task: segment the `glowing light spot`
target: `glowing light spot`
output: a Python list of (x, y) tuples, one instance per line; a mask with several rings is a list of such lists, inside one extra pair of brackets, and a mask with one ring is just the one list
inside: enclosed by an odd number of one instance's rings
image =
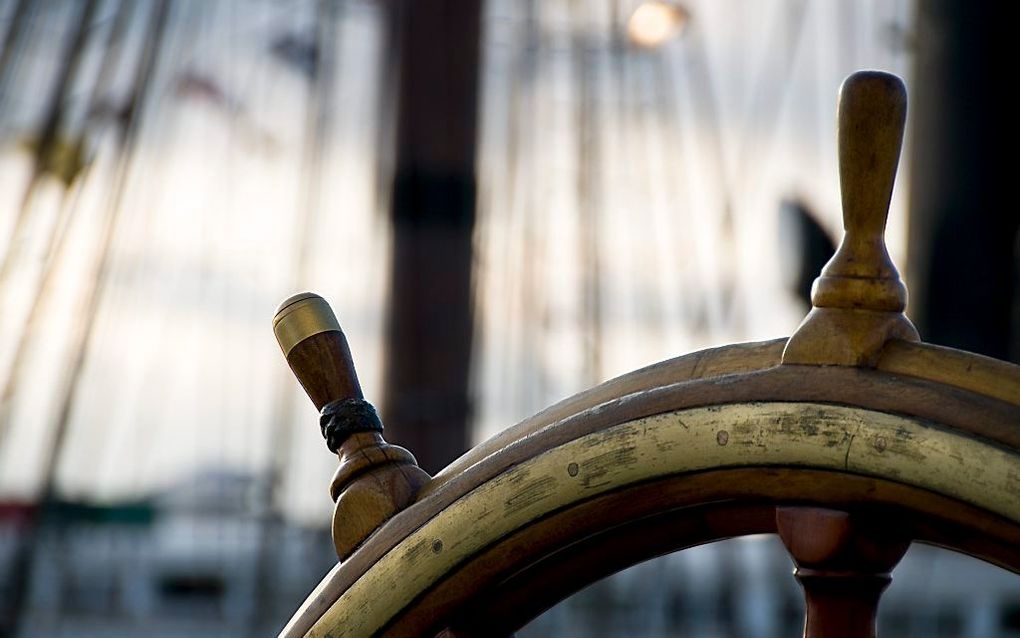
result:
[(689, 18), (687, 11), (677, 3), (664, 0), (646, 0), (639, 5), (631, 15), (627, 25), (627, 34), (632, 43), (643, 47), (652, 48), (660, 46), (683, 30)]

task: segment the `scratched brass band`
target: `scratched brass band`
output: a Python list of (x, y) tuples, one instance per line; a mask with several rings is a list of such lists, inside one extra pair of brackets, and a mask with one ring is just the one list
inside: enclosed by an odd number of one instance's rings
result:
[[(305, 635), (309, 638), (359, 638), (375, 635), (395, 614), (463, 561), (492, 542), (560, 508), (611, 490), (656, 478), (701, 470), (756, 466), (791, 466), (845, 472), (888, 479), (974, 504), (1007, 519), (1020, 522), (1020, 496), (1015, 477), (1020, 475), (1020, 458), (1016, 453), (947, 429), (936, 428), (917, 419), (863, 409), (812, 403), (747, 403), (688, 409), (631, 421), (563, 443), (516, 466), (476, 487), (401, 541), (339, 597)], [(442, 540), (443, 552), (419, 551)]]
[(309, 337), (325, 332), (341, 330), (335, 315), (327, 302), (320, 296), (313, 293), (300, 293), (289, 298), (282, 303), (273, 320), (274, 333), (285, 356), (289, 355), (295, 346)]

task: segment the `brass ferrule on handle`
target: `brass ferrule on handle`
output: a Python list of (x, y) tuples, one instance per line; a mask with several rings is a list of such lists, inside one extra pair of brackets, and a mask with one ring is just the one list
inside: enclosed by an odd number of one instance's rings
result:
[(337, 318), (324, 298), (312, 292), (303, 292), (294, 295), (282, 302), (274, 315), (273, 324), (274, 333), (285, 357), (302, 341), (317, 334), (333, 331), (341, 331)]
[(315, 293), (303, 292), (290, 297), (280, 305), (273, 319), (274, 333), (290, 367), (318, 410), (332, 401), (363, 397), (346, 338), (333, 311), (325, 299)]

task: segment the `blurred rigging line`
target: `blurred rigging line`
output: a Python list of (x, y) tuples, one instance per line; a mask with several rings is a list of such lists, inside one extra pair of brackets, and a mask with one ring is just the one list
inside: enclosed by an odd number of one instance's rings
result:
[[(859, 55), (859, 46), (857, 29), (836, 30), (836, 41), (835, 54), (840, 66), (849, 69), (855, 68)], [(837, 22), (841, 24), (854, 25), (858, 23), (859, 8), (857, 3), (849, 2), (835, 4)]]
[[(161, 47), (157, 63), (168, 58), (173, 63), (170, 67), (183, 65), (184, 53), (195, 51), (202, 16), (208, 13), (208, 3), (180, 3), (170, 0), (176, 10), (171, 12), (173, 19), (167, 18), (166, 31), (175, 35), (170, 44)], [(153, 234), (151, 230), (153, 218), (152, 207), (145, 206), (139, 215), (133, 218), (142, 227), (133, 235), (146, 245), (146, 253), (157, 254), (168, 248), (164, 237)], [(110, 439), (113, 435), (107, 430), (102, 437), (93, 437), (77, 442), (79, 451), (91, 443), (93, 450), (93, 458), (104, 458), (101, 468), (107, 469), (116, 465), (125, 466), (124, 459), (110, 452)], [(179, 117), (179, 110), (168, 107), (166, 102), (157, 97), (145, 114), (147, 130), (172, 131), (177, 122), (168, 122), (171, 117), (163, 113), (168, 110)], [(128, 99), (125, 104), (113, 107), (117, 135), (123, 135), (127, 125), (133, 100)], [(146, 452), (151, 455), (154, 445), (135, 447), (134, 469), (156, 461), (152, 458), (137, 460)], [(154, 420), (144, 432), (145, 441), (158, 441), (161, 433), (154, 431), (156, 426), (165, 425), (163, 420)], [(160, 393), (160, 402), (146, 405), (147, 413), (164, 414), (166, 410), (165, 393)], [(150, 334), (163, 335), (168, 318), (166, 314), (160, 312)], [(102, 344), (105, 333), (100, 333), (97, 325), (97, 332), (89, 341)], [(117, 268), (112, 267), (108, 280), (117, 281)], [(131, 179), (132, 184), (140, 184), (144, 175), (139, 175)], [(147, 377), (159, 376), (151, 368), (145, 372)], [(135, 439), (141, 435), (142, 428), (134, 428)], [(128, 272), (133, 272), (139, 278), (139, 269), (129, 267)], [(128, 4), (139, 6), (136, 0), (123, 0)], [(79, 453), (80, 457), (89, 458), (88, 451)], [(165, 95), (166, 82), (163, 90), (156, 95)], [(113, 422), (104, 422), (111, 430)], [(131, 236), (130, 231), (117, 230)], [(147, 124), (153, 120), (157, 124)]]
[(59, 409), (54, 426), (53, 438), (46, 450), (38, 510), (28, 523), (14, 562), (14, 578), (13, 625), (10, 635), (19, 635), (22, 623), (27, 616), (28, 593), (31, 588), (31, 566), (38, 551), (41, 534), (39, 529), (46, 523), (50, 506), (55, 499), (56, 471), (61, 458), (71, 413), (78, 391), (85, 360), (89, 353), (95, 327), (98, 305), (107, 282), (114, 234), (121, 211), (121, 202), (136, 145), (141, 118), (140, 114), (144, 107), (161, 49), (171, 0), (160, 0), (152, 13), (128, 106), (126, 127), (119, 141), (118, 162), (112, 192), (91, 278), (82, 319), (83, 325), (75, 336), (72, 359), (64, 384), (64, 396), (59, 400)]
[(374, 134), (375, 142), (375, 163), (374, 186), (375, 214), (380, 224), (389, 224), (389, 213), (392, 203), (392, 184), (396, 169), (397, 145), (397, 125), (382, 125), (378, 123), (396, 123), (397, 119), (400, 73), (400, 53), (397, 46), (391, 46), (398, 41), (401, 28), (399, 17), (399, 0), (389, 0), (378, 4), (382, 23), (378, 53), (379, 77), (376, 82), (374, 99), (378, 112)]
[(133, 8), (138, 4), (132, 0), (120, 0), (105, 45), (105, 50), (96, 79), (90, 90), (85, 117), (84, 131), (88, 129), (88, 125), (93, 124), (103, 115), (103, 105), (111, 86), (115, 71), (119, 66), (121, 59), (128, 27), (131, 23), (131, 18), (134, 14)]
[[(28, 350), (34, 338), (41, 310), (45, 308), (53, 291), (53, 278), (56, 274), (60, 255), (64, 253), (68, 239), (72, 213), (77, 209), (81, 188), (88, 170), (85, 166), (86, 175), (82, 175), (78, 188), (70, 190), (70, 185), (64, 192), (55, 223), (44, 253), (42, 271), (26, 316), (22, 324), (14, 355), (0, 397), (0, 446), (4, 444), (6, 434), (10, 426), (13, 399), (17, 393), (19, 379), (22, 375)], [(83, 144), (91, 127), (95, 127), (95, 116), (101, 103), (105, 99), (114, 71), (120, 64), (123, 40), (136, 3), (131, 0), (121, 0), (114, 21), (108, 35), (96, 80), (92, 85), (86, 105), (85, 118), (78, 136)], [(69, 193), (74, 193), (74, 200), (69, 200)]]
[[(647, 69), (648, 58), (660, 54), (633, 47), (624, 47), (621, 42), (621, 59), (615, 72), (620, 75), (612, 81), (620, 85), (617, 125), (629, 132), (626, 136), (627, 160), (608, 169), (606, 178), (613, 183), (612, 191), (617, 194), (625, 189), (629, 201), (620, 205), (617, 214), (628, 216), (628, 223), (613, 231), (614, 249), (612, 257), (622, 272), (627, 272), (633, 253), (631, 249), (635, 236), (642, 231), (643, 215), (647, 213), (650, 190), (650, 166), (653, 149), (649, 142), (646, 127), (650, 109), (645, 94), (648, 82)], [(633, 312), (633, 288), (623, 288), (613, 282), (611, 288), (612, 302), (611, 307), (617, 322), (613, 327), (619, 340), (627, 341), (626, 328)], [(608, 274), (613, 268), (612, 263), (604, 269)]]
[[(627, 224), (627, 237), (614, 237), (621, 249), (631, 244), (633, 235), (632, 228), (638, 225), (636, 216), (644, 212), (630, 207), (631, 202), (648, 202), (650, 173), (646, 166), (650, 157), (648, 141), (642, 133), (650, 110), (644, 104), (643, 81), (646, 77), (643, 64), (651, 57), (661, 56), (661, 50), (647, 50), (628, 45), (623, 38), (626, 32), (618, 20), (618, 14), (614, 14), (614, 29), (616, 33), (611, 33), (610, 45), (618, 56), (616, 62), (611, 65), (611, 81), (618, 96), (616, 119), (615, 123), (619, 131), (628, 131), (621, 143), (627, 156), (619, 169), (620, 173), (614, 177), (621, 180), (626, 179), (626, 188), (629, 201), (624, 209), (633, 223)], [(622, 300), (613, 299), (612, 307), (615, 313), (625, 309), (626, 297), (622, 295)], [(615, 183), (613, 191), (622, 190)], [(620, 289), (614, 287), (613, 293)]]
[[(736, 232), (735, 213), (757, 199), (765, 178), (765, 171), (752, 165), (753, 161), (761, 162), (775, 146), (774, 140), (780, 127), (783, 105), (790, 91), (791, 82), (775, 80), (794, 67), (804, 36), (807, 8), (806, 0), (788, 0), (785, 4), (784, 18), (775, 18), (766, 38), (764, 50), (768, 52), (778, 51), (781, 57), (777, 64), (775, 55), (763, 55), (757, 68), (751, 75), (753, 84), (751, 105), (744, 111), (735, 154), (736, 173), (727, 180), (729, 214), (724, 218), (725, 246), (730, 252), (723, 262), (730, 264), (731, 271), (723, 285), (728, 294), (725, 298), (730, 305), (726, 314), (733, 320), (740, 319), (739, 309), (732, 306), (742, 299), (737, 293), (739, 287), (741, 253)], [(761, 152), (754, 154), (751, 140), (763, 140), (757, 144)], [(770, 64), (776, 67), (770, 73)]]
[[(775, 79), (783, 76), (783, 70), (793, 69), (798, 58), (804, 38), (807, 10), (807, 0), (788, 0), (782, 18), (776, 18), (764, 47), (766, 51), (779, 51), (779, 57), (768, 55), (761, 57), (757, 70), (753, 73), (754, 85), (751, 104), (744, 114), (736, 152), (737, 166), (736, 177), (744, 181), (744, 197), (754, 197), (764, 171), (753, 169), (752, 141), (761, 138), (760, 147), (773, 148), (782, 115), (782, 108), (790, 92), (791, 82), (782, 82)], [(841, 8), (853, 3), (842, 3)]]
[[(77, 20), (78, 24), (70, 43), (66, 46), (64, 55), (35, 145), (32, 172), (24, 190), (10, 235), (10, 241), (0, 263), (0, 290), (4, 289), (19, 250), (32, 197), (40, 179), (47, 172), (57, 173), (57, 149), (60, 125), (64, 117), (68, 95), (76, 79), (92, 28), (93, 16), (98, 5), (99, 0), (87, 0), (79, 14), (70, 18), (72, 24)], [(83, 153), (83, 136), (70, 147), (78, 151), (67, 150), (75, 156)], [(72, 179), (67, 179), (64, 185), (69, 189)]]
[(662, 182), (663, 206), (654, 206), (652, 223), (656, 228), (653, 232), (654, 241), (652, 245), (657, 253), (655, 263), (659, 265), (658, 272), (664, 291), (664, 300), (660, 302), (662, 324), (657, 326), (659, 338), (669, 344), (673, 322), (680, 324), (684, 317), (682, 309), (685, 302), (703, 309), (705, 301), (684, 296), (684, 286), (675, 273), (681, 272), (682, 262), (690, 252), (683, 247), (683, 243), (689, 243), (692, 233), (680, 232), (675, 242), (681, 246), (672, 250), (664, 250), (664, 246), (677, 245), (671, 240), (664, 242), (661, 238), (674, 236), (674, 229), (682, 226), (682, 218), (690, 219), (692, 206), (689, 192), (678, 187), (681, 176), (688, 172), (687, 159), (681, 147), (682, 137), (681, 111), (677, 98), (677, 84), (669, 65), (669, 57), (664, 55), (653, 58), (652, 81), (655, 91), (655, 101), (667, 115), (658, 119), (664, 131), (663, 140), (669, 169)]
[[(296, 291), (306, 284), (310, 272), (310, 261), (317, 223), (322, 212), (321, 196), (324, 148), (329, 136), (333, 119), (333, 95), (336, 84), (336, 70), (339, 66), (337, 38), (340, 12), (338, 0), (320, 0), (316, 3), (313, 30), (314, 71), (308, 76), (309, 83), (302, 164), (303, 185), (300, 191), (294, 237), (294, 259), (291, 288)], [(271, 568), (277, 525), (280, 515), (280, 485), (290, 459), (296, 393), (293, 384), (282, 379), (286, 373), (279, 367), (281, 381), (275, 384), (277, 390), (269, 426), (269, 457), (264, 484), (266, 492), (263, 501), (268, 509), (262, 514), (259, 550), (256, 554), (256, 612), (252, 616), (252, 631), (271, 621)]]
[[(626, 307), (638, 315), (654, 314), (660, 334), (665, 330), (666, 315), (689, 318), (712, 338), (721, 330), (727, 330), (743, 321), (738, 312), (739, 272), (727, 264), (736, 263), (738, 246), (736, 215), (744, 200), (744, 181), (754, 182), (754, 176), (742, 169), (731, 175), (724, 160), (721, 122), (714, 84), (718, 78), (701, 36), (695, 28), (694, 42), (681, 44), (686, 52), (680, 69), (674, 70), (666, 63), (672, 56), (651, 52), (613, 50), (611, 65), (620, 69), (616, 94), (632, 96), (621, 100), (620, 126), (635, 125), (641, 132), (625, 146), (633, 148), (631, 165), (646, 167), (635, 175), (642, 196), (635, 199), (664, 197), (672, 203), (680, 193), (667, 175), (667, 185), (660, 185), (653, 175), (653, 156), (668, 160), (677, 156), (678, 151), (671, 148), (658, 154), (664, 125), (658, 123), (656, 110), (666, 110), (670, 122), (682, 114), (676, 99), (673, 76), (679, 74), (689, 77), (694, 120), (712, 124), (701, 145), (714, 161), (712, 174), (721, 200), (722, 223), (714, 226), (721, 235), (723, 250), (711, 250), (701, 260), (708, 268), (701, 268), (710, 278), (709, 289), (675, 303), (678, 309), (694, 307), (693, 311), (669, 311), (660, 303), (653, 312), (639, 293), (629, 294)], [(741, 110), (741, 127), (751, 133), (763, 128), (769, 137), (775, 137), (775, 120), (779, 119), (789, 88), (787, 83), (772, 81), (764, 76), (767, 71), (790, 69), (796, 59), (806, 12), (806, 2), (795, 1), (784, 4), (778, 17), (770, 19), (762, 48), (767, 53), (778, 49), (778, 54), (756, 57), (749, 103)], [(531, 340), (523, 334), (542, 321), (529, 317), (528, 301), (542, 286), (542, 282), (533, 282), (530, 273), (537, 268), (536, 244), (527, 239), (535, 232), (536, 220), (509, 224), (506, 231), (515, 237), (520, 234), (524, 246), (516, 251), (506, 246), (504, 262), (514, 268), (507, 258), (513, 253), (520, 268), (513, 274), (501, 277), (510, 299), (521, 299), (521, 307), (508, 300), (508, 308), (523, 318), (516, 330), (509, 321), (511, 340), (525, 347), (515, 349), (506, 341), (496, 345), (504, 352), (527, 356)], [(603, 180), (605, 168), (597, 162), (592, 169), (592, 155), (585, 146), (591, 139), (580, 133), (576, 155), (580, 172), (575, 197), (582, 216), (589, 218), (592, 212), (591, 195), (585, 196), (583, 187), (585, 166), (595, 171), (594, 186), (612, 189), (611, 183)], [(583, 88), (572, 92), (592, 99), (592, 86), (596, 87), (596, 100), (600, 65), (575, 42), (571, 52), (575, 79)], [(511, 115), (508, 119), (506, 178), (511, 183), (506, 201), (512, 214), (516, 207), (518, 162), (509, 158), (528, 151), (514, 139), (513, 130), (520, 118)], [(585, 223), (579, 229), (585, 267), (582, 277), (592, 277), (591, 256), (601, 254), (599, 242), (593, 242)], [(665, 275), (653, 265), (660, 263), (660, 258), (634, 254), (629, 257), (633, 268), (650, 263), (660, 281)], [(582, 281), (583, 311), (590, 331), (592, 281)], [(753, 144), (740, 140), (736, 164), (741, 167), (749, 164)], [(668, 214), (653, 207), (637, 212), (656, 215), (657, 224), (667, 226), (683, 224), (666, 221)], [(579, 24), (585, 8), (568, 2), (573, 24)], [(573, 119), (579, 130), (583, 128), (585, 103), (575, 103), (577, 116)], [(624, 226), (620, 245), (633, 243), (634, 226)], [(592, 125), (599, 130), (606, 125), (606, 115), (589, 114)], [(513, 383), (512, 375), (504, 374), (501, 387), (520, 387), (528, 383)], [(599, 294), (609, 295), (601, 272), (598, 278)], [(509, 103), (517, 109), (512, 78)], [(618, 23), (619, 3), (611, 2), (616, 11), (611, 18)], [(494, 327), (497, 319), (484, 309), (478, 314), (489, 315)], [(532, 108), (529, 115), (540, 116), (542, 109)], [(540, 376), (541, 370), (529, 370), (529, 377)], [(681, 233), (681, 241), (687, 241), (690, 233)], [(607, 313), (604, 299), (598, 308)], [(656, 243), (652, 248), (653, 254), (662, 248)], [(609, 270), (613, 267), (607, 262), (601, 269)], [(597, 342), (602, 343), (610, 337), (603, 335)], [(528, 188), (529, 192), (540, 192), (541, 188)], [(587, 367), (591, 365), (589, 348)]]
[[(195, 229), (194, 246), (188, 248), (194, 251), (194, 257), (203, 276), (194, 278), (191, 283), (196, 304), (209, 308), (211, 312), (222, 315), (226, 309), (224, 296), (219, 282), (223, 257), (217, 249), (218, 222), (227, 215), (227, 206), (218, 206), (217, 214), (202, 216)], [(237, 121), (240, 108), (218, 77), (200, 73), (193, 75), (199, 94), (203, 94), (212, 106), (220, 108), (224, 116), (225, 142), (217, 141), (214, 149), (224, 177), (224, 192), (234, 177), (234, 166), (231, 148), (237, 133)], [(209, 327), (204, 347), (199, 349), (199, 356), (195, 362), (202, 373), (194, 388), (196, 394), (207, 392), (217, 397), (223, 397), (227, 391), (225, 378), (231, 372), (217, 363), (226, 359), (223, 352), (226, 345), (225, 324), (219, 323)], [(234, 75), (235, 57), (238, 50), (236, 31), (231, 29), (217, 45), (218, 49), (226, 53), (227, 64), (224, 70), (228, 86)], [(212, 423), (226, 423), (222, 409), (222, 401), (217, 401), (209, 408), (208, 417)], [(211, 12), (222, 11), (232, 24), (236, 19), (237, 3), (230, 3), (211, 8)], [(223, 449), (225, 436), (222, 427), (213, 430), (218, 436), (211, 443), (218, 450)], [(224, 202), (217, 196), (216, 203)]]
[[(750, 169), (750, 155), (745, 143), (738, 150), (737, 161), (738, 171), (732, 178), (726, 168), (723, 150), (724, 145), (717, 97), (714, 89), (701, 28), (692, 28), (687, 39), (689, 45), (688, 62), (689, 78), (692, 85), (691, 96), (698, 119), (707, 123), (705, 129), (709, 139), (708, 147), (712, 166), (722, 199), (722, 221), (720, 243), (721, 264), (737, 264), (739, 256), (735, 227), (734, 211), (739, 207), (740, 180), (749, 181), (745, 176), (761, 173)], [(788, 92), (789, 83), (772, 81), (765, 71), (771, 56), (765, 56), (755, 74), (758, 86), (752, 105), (758, 106), (744, 111), (741, 139), (750, 139), (752, 115), (764, 110), (766, 117), (756, 119), (767, 135), (777, 129), (783, 98)], [(766, 51), (778, 49), (786, 53), (786, 68), (791, 68), (802, 40), (807, 4), (802, 0), (795, 0), (787, 25), (781, 22), (774, 30), (770, 39), (784, 40), (784, 26), (792, 24), (790, 37), (785, 39), (786, 44), (793, 42), (793, 46), (768, 45)], [(735, 307), (737, 282), (732, 273), (728, 280), (720, 281), (722, 306), (715, 309), (718, 314), (709, 318), (709, 325), (732, 325), (738, 318)]]
[(0, 113), (5, 112), (8, 92), (7, 87), (17, 65), (14, 63), (19, 55), (27, 24), (31, 19), (29, 14), (37, 9), (37, 3), (32, 0), (19, 0), (10, 19), (3, 41), (3, 47), (0, 51)]
[[(715, 262), (720, 263), (735, 258), (736, 249), (733, 231), (733, 190), (727, 175), (724, 154), (724, 145), (718, 100), (714, 87), (701, 27), (695, 22), (688, 31), (685, 41), (687, 51), (686, 60), (687, 77), (690, 84), (690, 99), (694, 111), (692, 115), (695, 121), (704, 124), (702, 129), (707, 139), (707, 163), (717, 186), (721, 201), (719, 211), (721, 222), (721, 235), (718, 239), (717, 254), (722, 256)], [(722, 287), (722, 282), (712, 282), (719, 286), (720, 294), (706, 296), (707, 326), (727, 326), (729, 301), (727, 297), (733, 292)]]
[[(654, 305), (654, 311), (647, 311), (649, 328), (659, 343), (665, 334), (667, 306), (663, 301), (663, 279), (668, 278), (659, 256), (660, 248), (656, 231), (656, 219), (663, 206), (656, 202), (656, 195), (675, 182), (670, 171), (665, 171), (662, 165), (655, 165), (654, 157), (660, 161), (663, 157), (663, 149), (671, 149), (671, 140), (659, 130), (663, 127), (663, 111), (676, 118), (677, 112), (669, 100), (673, 97), (666, 89), (671, 86), (669, 79), (664, 77), (663, 54), (645, 57), (645, 75), (649, 96), (649, 106), (640, 109), (642, 140), (656, 140), (655, 154), (651, 148), (644, 155), (650, 165), (642, 171), (645, 203), (640, 213), (645, 216), (645, 222), (639, 227), (643, 229), (642, 248), (634, 253), (636, 258), (642, 262), (641, 272), (646, 273), (655, 285), (654, 289), (657, 294), (651, 295), (638, 289), (636, 313), (639, 319), (647, 309), (645, 304)], [(672, 202), (665, 205), (674, 216), (680, 214), (679, 206)], [(675, 291), (667, 290), (665, 295), (672, 296)], [(627, 225), (632, 228), (638, 225)]]
[(112, 244), (122, 211), (121, 203), (133, 163), (141, 121), (141, 114), (145, 107), (165, 33), (171, 0), (160, 0), (152, 12), (141, 58), (136, 73), (127, 111), (126, 126), (119, 139), (117, 167), (105, 221), (96, 254), (96, 262), (90, 271), (95, 275), (88, 279), (90, 285), (85, 294), (83, 325), (76, 336), (73, 359), (64, 383), (65, 392), (55, 425), (54, 443), (45, 467), (43, 497), (48, 499), (53, 496), (55, 472), (70, 416), (78, 391), (83, 366), (91, 349), (96, 322), (97, 310), (107, 283), (113, 251)]
[[(496, 387), (507, 388), (507, 394), (499, 399), (528, 409), (535, 404), (531, 394), (534, 379), (529, 375), (512, 375), (520, 368), (539, 371), (536, 353), (540, 351), (541, 330), (534, 331), (537, 303), (534, 275), (541, 252), (531, 219), (535, 203), (534, 188), (527, 187), (534, 182), (534, 163), (526, 160), (533, 148), (534, 125), (529, 126), (525, 120), (533, 122), (537, 103), (534, 94), (540, 46), (536, 31), (535, 2), (530, 0), (524, 5), (523, 38), (512, 40), (507, 89), (506, 132), (503, 139), (489, 143), (497, 145), (502, 142), (505, 181), (505, 192), (498, 189), (499, 180), (494, 174), (488, 189), (505, 197), (500, 201), (493, 195), (484, 214), (479, 216), (480, 234), (486, 238), (486, 244), (480, 248), (479, 255), (488, 255), (486, 272), (476, 275), (476, 297), (481, 298), (491, 287), (494, 300), (478, 302), (475, 309), (478, 348), (473, 348), (473, 369), (482, 363), (485, 346), (480, 345), (493, 334), (507, 335), (491, 345), (500, 352), (493, 359), (503, 363), (494, 370)], [(494, 211), (502, 208), (505, 212), (502, 219), (497, 219)], [(491, 322), (488, 333), (482, 326), (484, 322)]]
[[(517, 203), (518, 218), (523, 222), (522, 238), (525, 249), (521, 272), (524, 284), (521, 296), (521, 342), (517, 349), (528, 357), (529, 368), (535, 372), (526, 382), (527, 386), (519, 404), (527, 410), (540, 408), (545, 400), (546, 378), (541, 360), (546, 344), (546, 328), (542, 313), (545, 309), (539, 284), (546, 243), (546, 234), (536, 228), (538, 221), (544, 218), (539, 212), (538, 200), (529, 185), (535, 182), (537, 174), (534, 161), (522, 161), (519, 151), (521, 146), (516, 146), (513, 162), (516, 182), (511, 184)], [(516, 135), (527, 134), (527, 151), (532, 155), (536, 148), (536, 135), (539, 130), (536, 116), (538, 100), (536, 86), (541, 38), (537, 16), (538, 10), (537, 0), (532, 0), (527, 4), (525, 20), (526, 38), (524, 51), (519, 60), (521, 76), (512, 87), (517, 94), (513, 103), (516, 111), (513, 121), (517, 129), (509, 133)], [(522, 112), (522, 84), (527, 84), (525, 107)], [(520, 179), (522, 162), (527, 169), (527, 181)], [(511, 365), (512, 356), (507, 356), (505, 365)], [(531, 126), (521, 124), (525, 117)]]
[[(472, 349), (472, 376), (479, 392), (483, 392), (490, 374), (494, 385), (507, 391), (496, 400), (530, 407), (526, 384), (510, 373), (517, 368), (512, 357), (517, 353), (521, 358), (517, 365), (531, 370), (532, 343), (514, 333), (530, 327), (524, 297), (526, 291), (515, 287), (512, 273), (521, 273), (520, 279), (528, 280), (533, 264), (533, 246), (528, 239), (522, 239), (526, 224), (521, 219), (527, 215), (531, 190), (523, 190), (529, 179), (521, 176), (531, 167), (521, 159), (530, 129), (521, 122), (531, 109), (521, 104), (530, 97), (525, 87), (533, 83), (537, 42), (532, 42), (531, 30), (534, 26), (534, 0), (524, 3), (523, 38), (513, 37), (509, 46), (511, 53), (506, 74), (489, 72), (486, 76), (490, 83), (504, 78), (508, 81), (504, 129), (491, 125), (482, 127), (482, 147), (500, 149), (492, 154), (502, 159), (502, 164), (481, 162), (479, 168), (487, 173), (480, 180), (479, 215), (476, 229), (479, 259), (474, 268), (474, 293), (479, 302), (475, 304), (473, 321), (477, 328)], [(489, 96), (485, 101), (486, 110), (501, 102), (491, 94), (500, 94), (501, 87), (485, 86), (482, 91)], [(499, 352), (488, 359), (481, 354), (491, 347)], [(506, 211), (500, 219), (493, 212), (500, 209)], [(495, 340), (493, 334), (505, 334), (506, 338)], [(505, 175), (505, 182), (500, 182), (497, 175)], [(488, 65), (496, 64), (490, 57)], [(483, 115), (482, 122), (490, 119)]]
[(602, 182), (598, 177), (601, 167), (598, 123), (600, 114), (595, 74), (591, 24), (585, 24), (586, 11), (582, 9), (580, 17), (576, 11), (576, 4), (571, 4), (574, 9), (573, 21), (586, 27), (574, 30), (572, 41), (573, 67), (577, 78), (575, 108), (577, 179), (575, 184), (582, 267), (581, 279), (585, 326), (584, 369), (584, 385), (591, 386), (603, 381), (602, 341), (603, 333), (600, 234), (602, 192), (599, 187)]

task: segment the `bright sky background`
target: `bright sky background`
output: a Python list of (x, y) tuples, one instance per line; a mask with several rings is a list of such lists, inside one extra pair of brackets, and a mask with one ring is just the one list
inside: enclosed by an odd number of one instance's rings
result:
[[(347, 333), (368, 399), (379, 399), (388, 235), (379, 189), (380, 129), (392, 126), (380, 101), (381, 15), (369, 0), (341, 1), (324, 97), (295, 58), (273, 52), (282, 37), (311, 42), (317, 21), (313, 1), (175, 1), (140, 129), (137, 150), (128, 162), (108, 267), (97, 272), (97, 250), (116, 182), (115, 127), (93, 128), (91, 166), (69, 191), (48, 179), (34, 193), (20, 233), (12, 234), (32, 161), (24, 145), (32, 139), (60, 57), (70, 32), (69, 3), (40, 3), (32, 42), (0, 98), (0, 249), (11, 254), (11, 271), (0, 289), (0, 382), (6, 381), (34, 299), (41, 304), (17, 378), (7, 431), (0, 431), (0, 498), (25, 498), (38, 489), (43, 452), (51, 439), (91, 284), (99, 282), (98, 309), (72, 411), (58, 479), (63, 493), (106, 500), (143, 495), (210, 466), (262, 474), (274, 459), (284, 470), (281, 505), (286, 513), (324, 522), (331, 504), (325, 490), (336, 463), (321, 442), (314, 409), (291, 378), (269, 327), (277, 302), (297, 290), (314, 289), (332, 302)], [(794, 193), (806, 199), (835, 238), (840, 230), (835, 134), (836, 93), (843, 77), (859, 68), (881, 68), (909, 79), (910, 55), (898, 37), (910, 24), (909, 2), (688, 1), (690, 22), (680, 36), (651, 51), (625, 47), (614, 57), (613, 29), (626, 20), (603, 2), (542, 1), (530, 27), (524, 1), (491, 0), (485, 20), (477, 271), (478, 327), (474, 378), (478, 437), (486, 436), (569, 394), (642, 365), (708, 346), (789, 335), (804, 313), (779, 279), (779, 200)], [(582, 73), (589, 88), (591, 207), (579, 205), (577, 116)], [(124, 101), (153, 2), (140, 1), (108, 102)], [(100, 61), (101, 35), (92, 39), (72, 100), (70, 129), (77, 130)], [(906, 183), (901, 179), (895, 192), (888, 239), (894, 259), (904, 265)], [(602, 331), (592, 337), (584, 297), (599, 290)], [(48, 284), (40, 297), (50, 239), (63, 235)], [(94, 20), (98, 35), (110, 28), (114, 3), (104, 2)], [(598, 248), (599, 278), (590, 283), (584, 246)], [(588, 364), (594, 337), (602, 346), (598, 370)], [(733, 221), (723, 222), (727, 193)]]

